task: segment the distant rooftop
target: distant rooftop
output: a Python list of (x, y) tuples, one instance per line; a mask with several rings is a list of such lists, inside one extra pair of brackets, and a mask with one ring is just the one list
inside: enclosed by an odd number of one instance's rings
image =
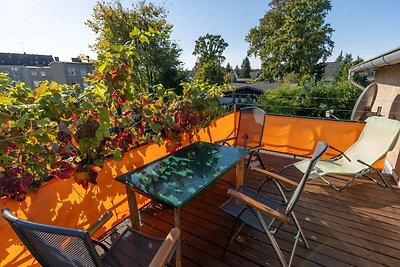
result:
[(229, 83), (229, 85), (235, 87), (236, 91), (241, 90), (247, 89), (251, 89), (255, 91), (263, 92), (267, 90), (274, 89), (278, 87), (279, 83), (266, 83), (261, 82), (257, 83), (248, 83), (250, 84), (242, 83)]
[(31, 66), (46, 66), (50, 64), (54, 60), (52, 55), (44, 55), (30, 54), (22, 53), (24, 54), (14, 53), (0, 53), (0, 65), (10, 65)]

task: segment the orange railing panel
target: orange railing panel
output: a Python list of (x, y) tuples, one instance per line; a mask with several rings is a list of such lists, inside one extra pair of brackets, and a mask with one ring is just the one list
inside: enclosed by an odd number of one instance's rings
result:
[[(365, 124), (356, 122), (331, 120), (327, 120), (271, 115), (267, 115), (266, 120), (263, 137), (264, 149), (272, 151), (306, 157), (311, 156), (315, 146), (318, 141), (324, 141), (340, 150), (345, 151), (357, 140)], [(324, 157), (328, 157), (338, 154), (332, 150), (328, 150)]]

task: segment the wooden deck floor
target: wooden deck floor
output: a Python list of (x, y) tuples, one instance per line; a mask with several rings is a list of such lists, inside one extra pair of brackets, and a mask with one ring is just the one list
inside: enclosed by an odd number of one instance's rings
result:
[[(359, 179), (350, 187), (339, 193), (319, 181), (312, 181), (307, 184), (302, 196), (296, 207), (295, 212), (301, 224), (308, 239), (311, 249), (307, 250), (301, 246), (297, 248), (293, 265), (298, 266), (400, 266), (400, 190), (394, 186), (391, 177), (387, 177), (387, 181), (392, 185), (388, 188), (383, 188), (364, 179)], [(219, 258), (234, 220), (217, 208), (228, 199), (227, 191), (231, 186), (226, 183), (219, 181), (181, 210), (182, 242), (182, 266), (280, 266), (267, 238), (262, 234), (248, 227), (243, 228), (241, 235), (244, 242), (234, 241), (224, 259)], [(156, 205), (151, 205), (141, 211), (142, 231), (156, 237), (164, 238), (173, 226), (173, 210)], [(277, 239), (282, 249), (287, 252), (288, 257), (293, 241), (294, 225), (287, 225), (277, 235)], [(270, 169), (280, 170), (284, 165), (297, 160), (275, 156), (265, 155), (265, 161)], [(249, 172), (246, 181), (246, 186), (257, 187), (263, 178), (255, 172)], [(267, 184), (264, 188), (264, 193), (271, 197), (277, 197), (276, 190), (272, 184)], [(298, 180), (302, 174), (293, 168), (284, 174), (288, 177), (293, 177)], [(340, 184), (344, 181), (338, 178), (331, 178), (332, 183)], [(222, 178), (226, 179), (235, 175), (233, 170)], [(124, 221), (117, 229), (123, 228), (130, 221)], [(103, 242), (110, 242), (111, 237), (105, 237)]]

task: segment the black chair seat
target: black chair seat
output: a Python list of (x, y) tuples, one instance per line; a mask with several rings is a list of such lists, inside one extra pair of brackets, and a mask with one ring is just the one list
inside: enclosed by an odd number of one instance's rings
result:
[[(282, 203), (275, 201), (264, 196), (254, 190), (247, 187), (241, 186), (237, 191), (275, 210), (279, 211), (279, 208), (283, 207)], [(246, 206), (244, 203), (233, 198), (231, 198), (219, 208), (221, 210), (231, 215), (236, 218), (237, 218), (240, 213)], [(259, 231), (263, 231), (261, 224), (250, 210), (246, 209), (240, 217), (240, 220), (253, 228)], [(263, 219), (268, 226), (273, 220), (273, 218), (269, 216), (263, 215)]]
[(164, 240), (151, 237), (143, 234), (135, 230), (130, 227), (128, 227), (119, 237), (112, 246), (108, 252), (102, 257), (102, 261), (105, 266), (148, 266), (156, 254), (158, 250), (161, 246)]

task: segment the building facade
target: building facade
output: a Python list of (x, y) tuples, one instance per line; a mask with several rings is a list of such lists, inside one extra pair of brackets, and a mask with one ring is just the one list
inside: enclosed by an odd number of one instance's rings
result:
[(44, 55), (9, 53), (0, 53), (0, 71), (5, 73), (15, 82), (23, 82), (30, 87), (33, 88), (37, 87), (42, 81), (54, 81), (60, 84), (69, 84), (67, 85), (79, 84), (83, 88), (87, 86), (84, 81), (84, 77), (89, 73), (93, 73), (94, 69), (92, 63), (82, 62), (79, 59), (73, 58), (71, 62), (60, 62), (57, 57), (55, 58), (50, 55)]
[[(364, 88), (357, 84), (354, 85), (363, 90), (353, 110), (352, 119), (357, 120), (363, 120), (370, 116), (382, 116), (391, 119), (400, 120), (400, 48), (397, 48), (382, 54), (369, 60), (362, 62), (351, 68), (349, 77), (351, 78), (353, 73), (359, 72), (357, 73), (375, 72), (374, 80), (368, 87)], [(395, 147), (386, 157), (385, 168), (387, 172), (391, 173), (400, 185), (399, 174), (400, 176), (400, 140)]]

